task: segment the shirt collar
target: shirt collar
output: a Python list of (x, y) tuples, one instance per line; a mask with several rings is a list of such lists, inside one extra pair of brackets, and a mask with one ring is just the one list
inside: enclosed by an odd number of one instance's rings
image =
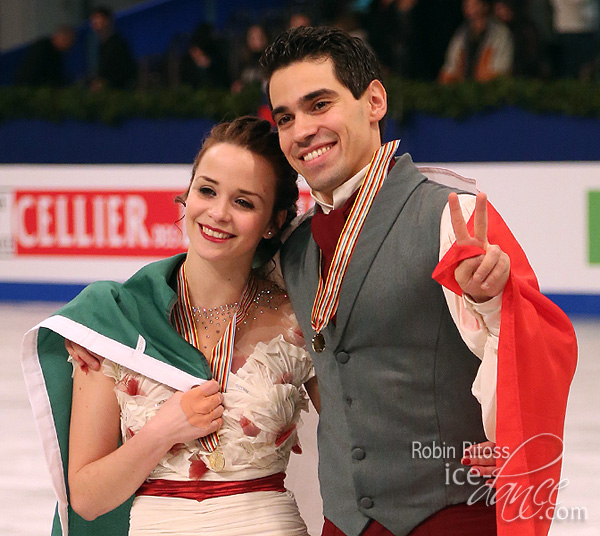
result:
[(311, 189), (310, 193), (315, 203), (319, 205), (324, 214), (328, 214), (331, 210), (340, 209), (344, 204), (362, 184), (366, 175), (369, 165), (367, 165), (351, 178), (338, 187), (333, 192), (333, 204), (324, 201), (322, 195), (318, 192), (316, 192)]

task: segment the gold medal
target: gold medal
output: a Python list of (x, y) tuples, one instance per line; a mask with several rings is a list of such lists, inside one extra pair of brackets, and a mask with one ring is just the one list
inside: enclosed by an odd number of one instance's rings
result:
[(220, 451), (214, 451), (208, 456), (210, 466), (215, 472), (219, 472), (223, 470), (225, 466), (225, 459), (223, 455)]
[(325, 339), (322, 333), (319, 332), (314, 335), (312, 339), (312, 346), (313, 350), (317, 353), (321, 353), (325, 348), (326, 346)]

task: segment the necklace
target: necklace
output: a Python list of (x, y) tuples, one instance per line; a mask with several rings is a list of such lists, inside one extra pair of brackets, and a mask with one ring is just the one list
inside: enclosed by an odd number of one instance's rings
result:
[[(216, 333), (220, 334), (221, 323), (228, 324), (236, 313), (238, 308), (238, 302), (234, 302), (210, 308), (205, 308), (192, 306), (192, 312), (195, 322), (203, 327), (207, 332), (211, 325), (216, 328)], [(205, 334), (208, 339), (210, 334)]]

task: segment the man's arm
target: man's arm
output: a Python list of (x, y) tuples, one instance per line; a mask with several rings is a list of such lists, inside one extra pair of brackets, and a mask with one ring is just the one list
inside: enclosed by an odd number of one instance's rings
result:
[[(444, 293), (450, 313), (465, 343), (482, 361), (473, 384), (473, 393), (482, 406), (482, 418), (486, 435), (491, 441), (495, 440), (496, 409), (496, 377), (498, 338), (499, 334), (502, 293), (510, 268), (510, 261), (498, 246), (493, 246), (487, 243), (487, 216), (485, 195), (481, 194), (479, 199), (471, 195), (459, 195), (453, 194), (442, 214), (440, 226), (440, 259), (444, 256), (450, 247), (456, 242), (478, 246), (485, 250), (486, 254), (463, 261), (457, 270), (456, 276), (462, 281), (464, 295), (460, 296), (444, 287)], [(466, 229), (466, 223), (477, 209), (477, 233), (471, 236)]]

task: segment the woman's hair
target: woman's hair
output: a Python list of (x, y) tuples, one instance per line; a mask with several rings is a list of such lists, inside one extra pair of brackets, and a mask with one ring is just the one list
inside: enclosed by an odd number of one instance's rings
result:
[(266, 120), (251, 116), (243, 116), (228, 122), (223, 122), (215, 125), (206, 137), (199, 152), (194, 159), (190, 183), (186, 192), (176, 197), (176, 201), (185, 204), (198, 167), (206, 152), (212, 147), (221, 143), (228, 143), (247, 150), (256, 155), (263, 157), (272, 166), (276, 180), (276, 189), (272, 217), (273, 223), (281, 210), (286, 211), (285, 221), (277, 233), (271, 239), (262, 239), (258, 245), (255, 257), (254, 267), (261, 267), (271, 259), (281, 244), (279, 240), (282, 232), (286, 229), (297, 214), (297, 202), (299, 194), (297, 183), (297, 173), (289, 164), (280, 148), (277, 133), (273, 131), (270, 123)]

